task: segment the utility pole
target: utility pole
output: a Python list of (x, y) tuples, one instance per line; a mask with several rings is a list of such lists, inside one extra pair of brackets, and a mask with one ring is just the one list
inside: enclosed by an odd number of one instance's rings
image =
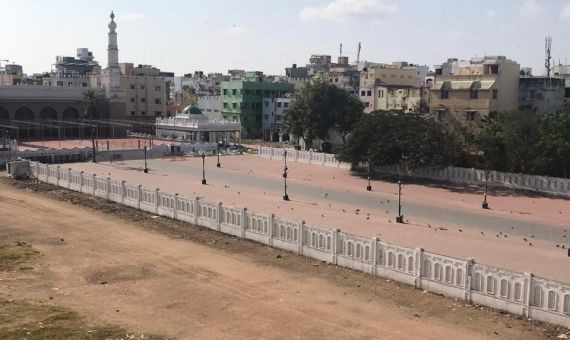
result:
[(550, 78), (551, 72), (551, 59), (552, 59), (551, 55), (552, 37), (550, 36), (546, 36), (545, 41), (545, 63), (546, 75), (549, 79)]

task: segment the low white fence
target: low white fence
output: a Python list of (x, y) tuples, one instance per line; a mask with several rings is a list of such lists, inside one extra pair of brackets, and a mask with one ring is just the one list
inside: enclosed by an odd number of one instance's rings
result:
[[(488, 171), (488, 185), (491, 186), (529, 190), (556, 195), (570, 197), (570, 179), (553, 177), (521, 174), (492, 171)], [(409, 176), (410, 177), (423, 178), (460, 184), (484, 185), (485, 181), (485, 170), (454, 167), (449, 167), (442, 169), (433, 169), (427, 168), (405, 171), (399, 170), (398, 166), (385, 166), (375, 168), (375, 172), (384, 174)]]
[(219, 203), (206, 202), (196, 197), (184, 197), (176, 193), (165, 193), (157, 189), (149, 189), (108, 178), (102, 178), (79, 171), (64, 169), (59, 166), (30, 162), (32, 173), (36, 179), (72, 190), (89, 194), (155, 214), (205, 227), (225, 233), (301, 254), (322, 261), (402, 282), (428, 291), (525, 316), (531, 318), (570, 327), (570, 285), (534, 276), (530, 273), (519, 273), (479, 264), (472, 260), (462, 260), (425, 251), (421, 248), (411, 249), (383, 242), (376, 238), (369, 238), (345, 233), (337, 229), (325, 229), (308, 225), (303, 221), (292, 221), (277, 217), (273, 214), (256, 213), (244, 208), (229, 207)]
[(350, 169), (351, 165), (350, 164), (337, 161), (334, 154), (330, 154), (310, 151), (301, 151), (291, 148), (283, 149), (285, 148), (275, 148), (258, 146), (258, 153), (259, 157), (270, 159), (283, 159), (285, 150), (287, 151), (287, 159), (296, 162), (337, 168)]

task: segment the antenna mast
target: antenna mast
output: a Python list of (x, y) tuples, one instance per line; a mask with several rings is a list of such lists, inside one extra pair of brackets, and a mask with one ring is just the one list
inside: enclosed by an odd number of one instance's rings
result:
[(546, 76), (550, 78), (551, 70), (551, 58), (552, 60), (551, 54), (551, 50), (552, 40), (551, 36), (546, 36), (545, 41), (545, 62)]
[(360, 61), (361, 46), (361, 42), (359, 42), (357, 46), (357, 57), (356, 64), (358, 65)]
[(339, 56), (342, 56), (343, 45), (344, 44), (340, 43), (340, 52)]

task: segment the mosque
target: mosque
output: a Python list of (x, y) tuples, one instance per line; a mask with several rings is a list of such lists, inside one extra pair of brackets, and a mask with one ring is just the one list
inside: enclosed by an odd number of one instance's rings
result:
[(240, 121), (233, 121), (208, 118), (198, 107), (190, 105), (184, 108), (182, 112), (171, 118), (157, 118), (155, 128), (157, 137), (177, 139), (194, 142), (223, 142), (224, 144), (240, 142), (242, 127)]

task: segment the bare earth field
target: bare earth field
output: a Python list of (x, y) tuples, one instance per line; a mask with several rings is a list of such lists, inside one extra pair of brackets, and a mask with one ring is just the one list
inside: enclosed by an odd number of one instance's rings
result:
[(149, 174), (142, 173), (143, 161), (129, 161), (122, 164), (94, 163), (80, 163), (61, 165), (105, 178), (110, 177), (115, 180), (124, 180), (133, 185), (141, 184), (148, 189), (159, 188), (165, 192), (178, 193), (187, 197), (199, 196), (210, 202), (218, 202), (294, 220), (305, 220), (307, 224), (325, 228), (339, 228), (346, 232), (371, 237), (377, 236), (384, 241), (413, 248), (417, 247), (462, 259), (474, 258), (477, 262), (522, 272), (531, 272), (535, 275), (570, 283), (570, 257), (566, 256), (570, 243), (570, 201), (505, 190), (491, 191), (489, 198), (490, 210), (481, 209), (482, 193), (478, 187), (457, 187), (452, 189), (434, 185), (405, 184), (403, 191), (402, 201), (406, 224), (396, 224), (398, 195), (396, 185), (392, 182), (377, 180), (372, 182), (373, 192), (366, 192), (366, 180), (345, 170), (289, 162), (288, 191), (291, 201), (283, 202), (283, 161), (261, 159), (253, 155), (240, 156), (225, 156), (221, 158), (222, 167), (217, 169), (215, 156), (206, 159), (206, 177), (209, 185), (201, 185), (202, 163), (201, 158), (190, 158), (182, 161), (162, 160), (149, 160)]
[(0, 297), (4, 299), (33, 301), (49, 305), (54, 304), (77, 310), (94, 322), (117, 324), (140, 333), (154, 333), (179, 338), (237, 339), (254, 338), (300, 338), (469, 339), (533, 339), (552, 338), (570, 331), (426, 293), (407, 286), (318, 262), (289, 253), (141, 212), (99, 199), (42, 184), (0, 179), (0, 244), (24, 240), (42, 254), (27, 264), (27, 270), (0, 270)]

